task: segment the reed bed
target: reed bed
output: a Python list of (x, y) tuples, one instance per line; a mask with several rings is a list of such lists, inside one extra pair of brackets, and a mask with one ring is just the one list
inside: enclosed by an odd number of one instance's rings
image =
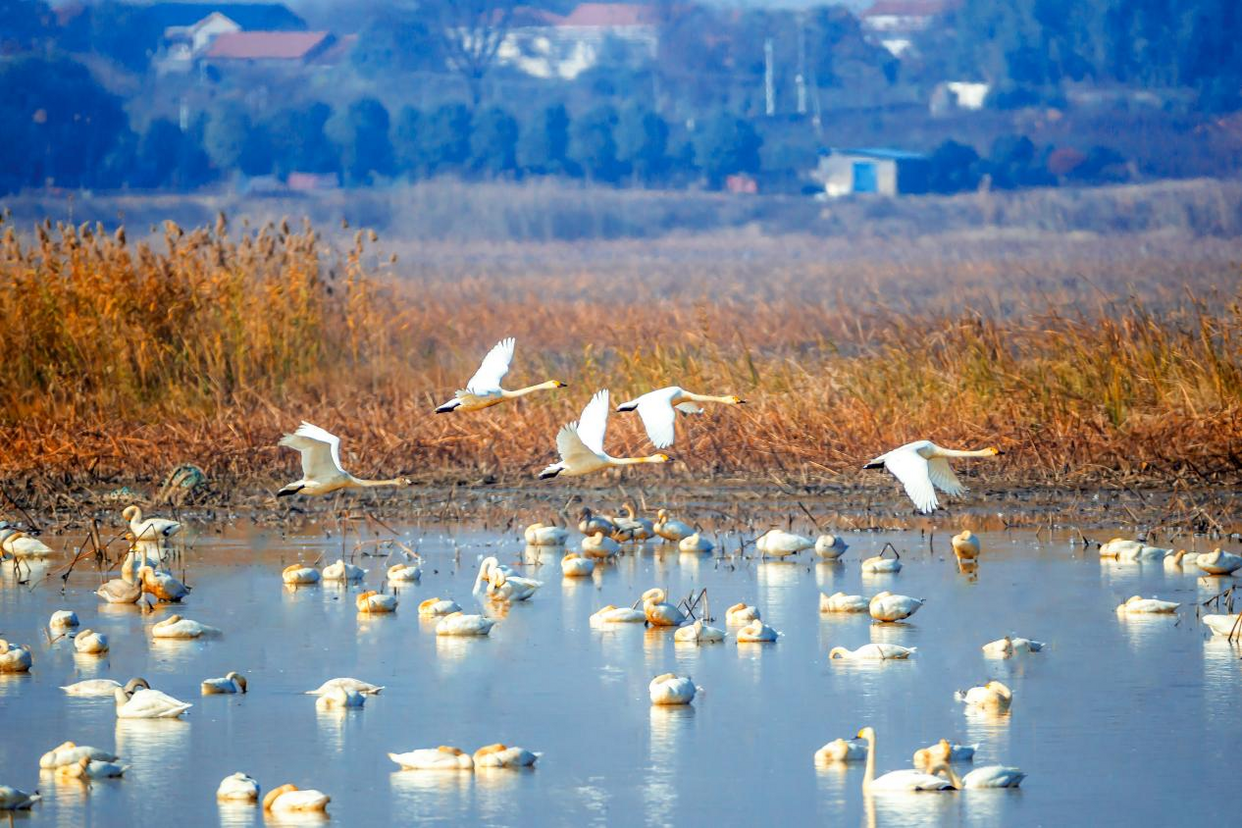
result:
[[(624, 257), (567, 264), (552, 253), (473, 260), (463, 255), (439, 267), (424, 248), (403, 249), (396, 259), (367, 230), (326, 236), (308, 226), (231, 227), (222, 215), (214, 226), (185, 230), (170, 222), (141, 242), (97, 225), (38, 225), (31, 234), (5, 225), (0, 243), (0, 303), (5, 359), (0, 378), (0, 480), (65, 490), (163, 478), (177, 463), (194, 462), (216, 483), (257, 489), (296, 473), (296, 454), (274, 447), (279, 436), (305, 418), (341, 435), (346, 466), (359, 475), (407, 473), (426, 481), (526, 480), (554, 456), (554, 435), (598, 388), (611, 388), (616, 402), (665, 384), (744, 396), (750, 404), (681, 420), (675, 465), (641, 470), (656, 479), (823, 481), (854, 474), (861, 463), (892, 446), (924, 436), (950, 445), (999, 445), (1006, 453), (986, 473), (1016, 483), (1108, 483), (1200, 486), (1242, 478), (1242, 310), (1236, 291), (1236, 270), (1224, 263), (1188, 275), (1181, 265), (1139, 252), (1143, 299), (1099, 284), (1122, 285), (1134, 261), (1057, 261), (1055, 251), (1027, 251), (1054, 263), (1042, 276), (1006, 257), (957, 264), (851, 263), (739, 261), (723, 243), (716, 259), (696, 253), (653, 270), (631, 267)], [(571, 387), (473, 414), (436, 416), (431, 411), (466, 380), (491, 344), (509, 334), (519, 338), (511, 386), (561, 378)], [(614, 415), (607, 446), (615, 453), (650, 453), (635, 415)], [(1090, 290), (1065, 292), (1064, 276), (1077, 267), (1090, 272)]]

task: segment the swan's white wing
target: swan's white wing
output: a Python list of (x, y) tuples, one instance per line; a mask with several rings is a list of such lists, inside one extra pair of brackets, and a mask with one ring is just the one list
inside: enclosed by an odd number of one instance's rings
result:
[(884, 455), (884, 465), (903, 485), (907, 494), (920, 512), (929, 513), (937, 509), (938, 503), (930, 475), (928, 461), (914, 451), (902, 448)]
[(572, 423), (562, 427), (557, 435), (557, 448), (563, 464), (569, 468), (598, 462), (598, 455), (589, 448), (582, 440), (576, 423)]
[(304, 477), (308, 479), (328, 479), (335, 475), (343, 473), (339, 452), (340, 441), (338, 437), (317, 426), (304, 421), (294, 433), (285, 435), (280, 441), (279, 445), (297, 449), (301, 454), (301, 462)]
[(509, 370), (515, 349), (515, 339), (511, 337), (503, 340), (496, 344), (483, 360), (480, 367), (467, 384), (467, 390), (473, 393), (478, 394), (499, 390), (501, 381)]
[(684, 415), (693, 415), (705, 413), (705, 409), (692, 402), (684, 402), (674, 406), (674, 407)]
[(675, 439), (675, 425), (676, 413), (672, 405), (672, 400), (681, 390), (675, 386), (643, 394), (638, 400), (637, 410), (641, 417), (650, 440), (656, 448), (665, 448), (672, 445)]
[(957, 477), (951, 467), (946, 457), (934, 457), (927, 461), (929, 478), (934, 486), (950, 496), (959, 496), (965, 493), (966, 489)]
[[(599, 390), (584, 408), (575, 429), (577, 438), (590, 450), (597, 454), (604, 454), (603, 446), (609, 413), (609, 390)], [(560, 442), (560, 437), (558, 433), (558, 449)]]

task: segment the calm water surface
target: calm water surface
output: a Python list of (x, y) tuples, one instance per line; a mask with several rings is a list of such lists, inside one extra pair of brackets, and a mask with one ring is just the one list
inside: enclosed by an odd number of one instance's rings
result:
[[(1176, 618), (1119, 619), (1115, 605), (1136, 592), (1193, 604), (1221, 590), (1220, 581), (1138, 564), (1101, 564), (1093, 552), (1017, 534), (983, 535), (984, 558), (976, 580), (966, 578), (915, 534), (847, 535), (851, 547), (840, 564), (727, 561), (648, 549), (584, 579), (562, 579), (557, 552), (525, 567), (545, 584), (531, 601), (514, 606), (486, 639), (439, 639), (415, 611), (418, 600), (439, 595), (478, 608), (469, 594), (480, 555), (523, 560), (523, 543), (489, 533), (407, 532), (425, 556), (423, 581), (402, 589), (395, 616), (358, 617), (351, 597), (363, 587), (285, 589), (278, 578), (282, 565), (340, 549), (321, 535), (197, 541), (187, 559), (193, 592), (176, 612), (224, 630), (223, 638), (199, 642), (152, 642), (146, 628), (167, 615), (99, 603), (92, 573), (76, 573), (63, 596), (51, 583), (32, 590), (16, 585), (7, 567), (0, 585), (0, 629), (5, 637), (35, 646), (35, 667), (27, 677), (0, 677), (0, 783), (39, 789), (46, 797), (22, 823), (70, 826), (154, 825), (260, 825), (259, 808), (218, 806), (213, 796), (220, 778), (243, 769), (268, 789), (285, 781), (331, 794), (330, 819), (339, 824), (634, 825), (831, 824), (864, 825), (1153, 825), (1215, 820), (1229, 812), (1227, 792), (1236, 789), (1242, 652), (1208, 633), (1185, 607)], [(817, 771), (811, 755), (821, 744), (866, 725), (877, 728), (879, 772), (910, 766), (911, 752), (942, 737), (981, 744), (975, 764), (1012, 763), (1030, 774), (1020, 790), (862, 797), (863, 764)], [(731, 602), (753, 602), (782, 636), (776, 645), (675, 646), (671, 632), (634, 625), (592, 630), (587, 617), (603, 604), (628, 604), (656, 584), (678, 597), (706, 587), (718, 627)], [(184, 721), (117, 721), (112, 701), (67, 697), (57, 687), (84, 678), (146, 676), (154, 687), (195, 704)], [(399, 772), (385, 753), (448, 744), (470, 751), (497, 740), (544, 752), (535, 771)], [(90, 789), (38, 777), (38, 756), (66, 739), (112, 749), (133, 767), (122, 781), (96, 782)], [(909, 624), (878, 626), (866, 616), (820, 616), (819, 591), (872, 594), (883, 589), (928, 599)], [(321, 715), (305, 691), (335, 676), (352, 676), (387, 686), (361, 710)], [(76, 655), (67, 639), (49, 646), (41, 629), (58, 608), (74, 608), (84, 624), (109, 635), (112, 651), (103, 659)], [(1005, 718), (968, 717), (953, 691), (998, 677), (1014, 690), (1013, 712)], [(646, 690), (651, 677), (667, 670), (690, 674), (704, 690), (687, 709), (652, 708)], [(828, 649), (885, 640), (919, 648), (914, 660), (868, 665), (828, 661)], [(978, 648), (1007, 632), (1049, 642), (1044, 652), (1008, 661), (987, 660)], [(898, 575), (863, 576), (857, 563), (889, 542), (908, 551)], [(199, 681), (233, 669), (249, 677), (249, 695), (200, 697)], [(383, 589), (384, 561), (363, 559), (369, 585)]]

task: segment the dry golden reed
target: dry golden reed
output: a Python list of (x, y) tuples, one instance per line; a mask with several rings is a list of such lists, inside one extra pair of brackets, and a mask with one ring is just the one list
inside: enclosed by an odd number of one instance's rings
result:
[[(849, 302), (758, 263), (751, 290), (744, 280), (716, 285), (711, 266), (698, 261), (618, 280), (615, 267), (545, 268), (537, 259), (446, 274), (424, 264), (392, 263), (364, 230), (339, 249), (308, 227), (230, 228), (223, 215), (214, 226), (185, 231), (169, 221), (158, 238), (138, 243), (96, 225), (41, 225), (29, 236), (5, 227), (0, 254), (0, 306), (5, 358), (0, 378), (0, 478), (41, 478), (64, 486), (160, 477), (178, 462), (197, 462), (215, 479), (265, 484), (293, 473), (297, 457), (274, 444), (303, 417), (343, 436), (347, 466), (360, 475), (405, 473), (442, 480), (526, 477), (553, 458), (554, 435), (597, 388), (612, 388), (614, 403), (671, 382), (709, 393), (739, 393), (750, 404), (683, 420), (675, 454), (683, 463), (650, 474), (815, 480), (848, 472), (890, 446), (925, 437), (953, 445), (1000, 445), (1007, 453), (990, 473), (1028, 482), (1120, 479), (1201, 482), (1235, 478), (1242, 463), (1242, 314), (1237, 297), (1187, 293), (1152, 310), (1123, 296), (1089, 307), (1052, 302), (999, 309), (991, 288), (961, 288), (979, 302), (900, 307), (863, 295), (862, 285), (901, 285), (907, 276), (875, 264)], [(509, 334), (519, 338), (511, 385), (561, 378), (571, 387), (473, 414), (435, 416), (431, 411), (465, 381), (492, 343)], [(634, 415), (615, 415), (607, 447), (615, 453), (650, 453)], [(963, 265), (981, 286), (990, 279), (988, 266)]]

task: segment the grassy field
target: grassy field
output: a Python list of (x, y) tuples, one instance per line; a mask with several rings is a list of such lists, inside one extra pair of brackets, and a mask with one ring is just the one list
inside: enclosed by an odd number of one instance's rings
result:
[[(346, 466), (361, 476), (407, 473), (425, 481), (527, 480), (554, 456), (554, 435), (599, 387), (613, 389), (614, 402), (665, 384), (746, 397), (750, 404), (682, 421), (675, 464), (632, 472), (652, 479), (830, 481), (855, 476), (860, 463), (890, 447), (923, 436), (954, 446), (999, 445), (1007, 453), (983, 470), (987, 478), (1025, 484), (1103, 482), (1120, 485), (1202, 486), (1242, 478), (1242, 319), (1235, 252), (1227, 242), (1162, 234), (1102, 238), (1028, 233), (852, 240), (742, 233), (588, 244), (389, 244), (367, 231), (280, 226), (230, 227), (222, 217), (215, 225), (184, 230), (169, 222), (159, 237), (135, 241), (102, 226), (42, 226), (29, 235), (7, 224), (0, 247), (0, 307), (6, 358), (0, 377), (0, 476), (11, 491), (54, 492), (162, 478), (178, 462), (196, 462), (218, 485), (257, 488), (296, 475), (296, 455), (274, 444), (303, 417), (343, 436)], [(571, 387), (473, 414), (435, 416), (431, 411), (465, 381), (494, 342), (509, 334), (519, 339), (511, 386), (561, 378)], [(633, 415), (615, 415), (607, 446), (614, 454), (651, 452)]]

